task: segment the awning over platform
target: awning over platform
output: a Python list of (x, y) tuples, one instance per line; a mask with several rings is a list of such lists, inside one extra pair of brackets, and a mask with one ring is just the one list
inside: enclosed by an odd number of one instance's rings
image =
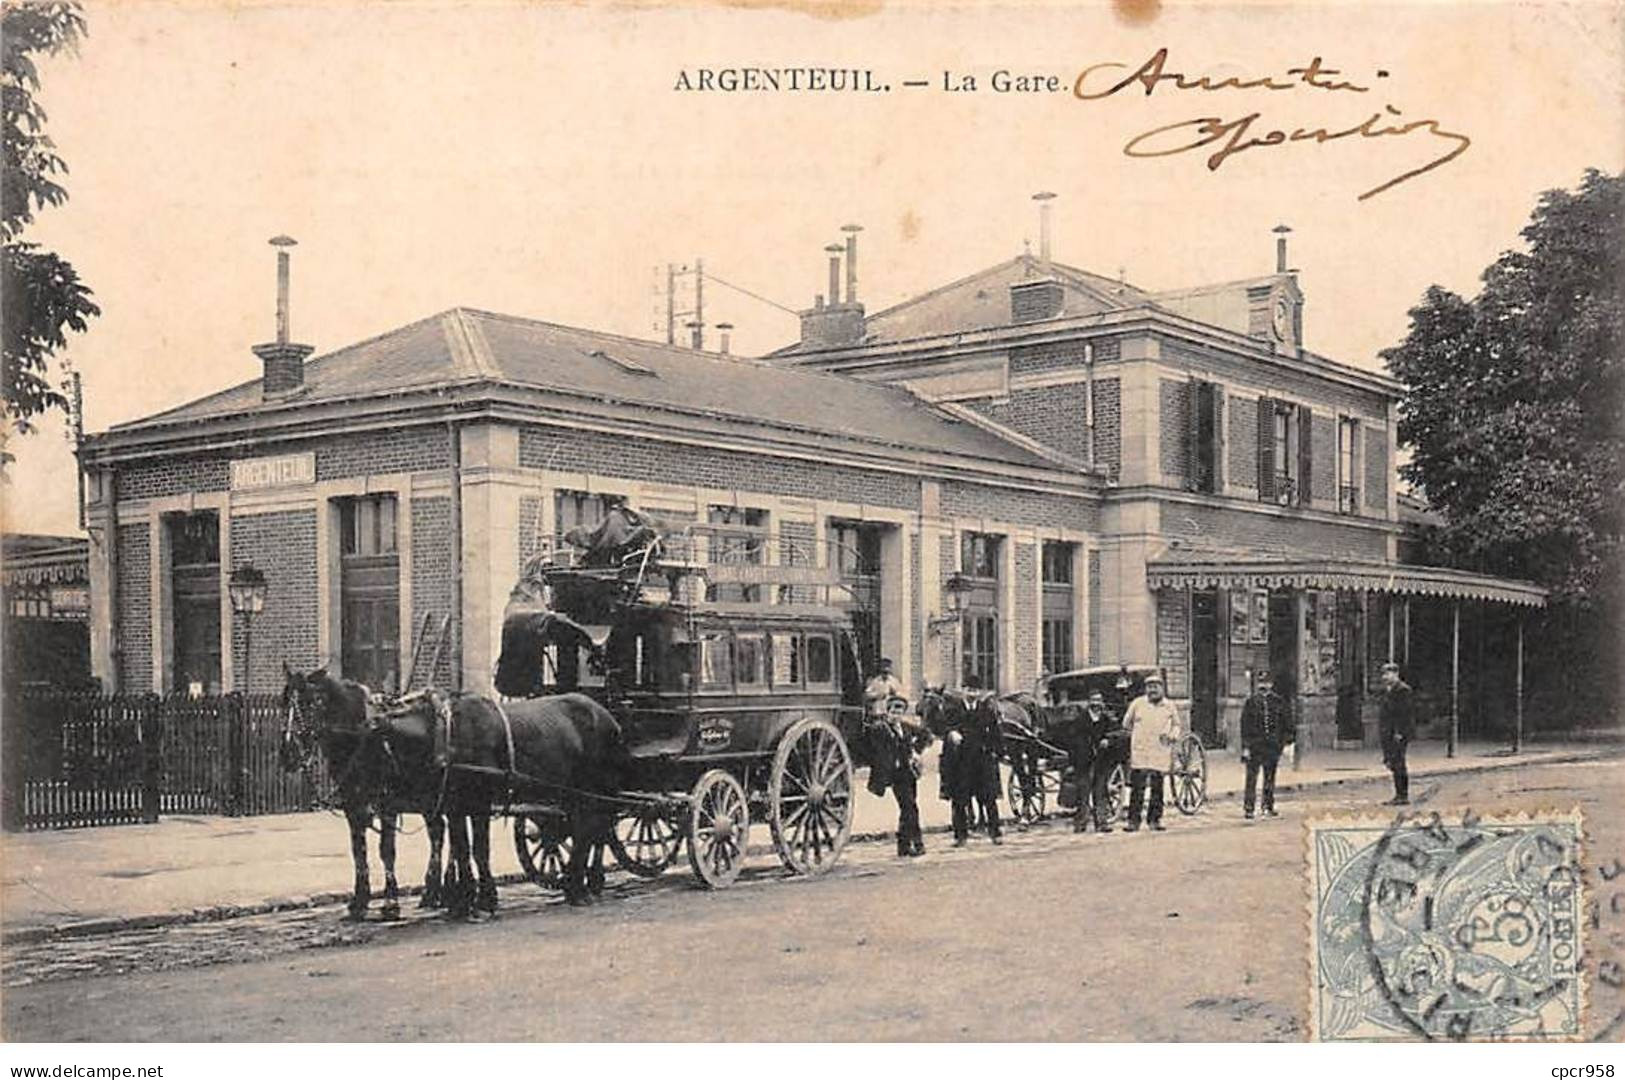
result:
[(1192, 558), (1185, 556), (1166, 556), (1147, 561), (1147, 586), (1153, 590), (1190, 587), (1196, 589), (1222, 588), (1231, 589), (1282, 588), (1361, 591), (1485, 601), (1535, 607), (1545, 606), (1547, 590), (1528, 582), (1485, 575), (1455, 569), (1352, 560)]

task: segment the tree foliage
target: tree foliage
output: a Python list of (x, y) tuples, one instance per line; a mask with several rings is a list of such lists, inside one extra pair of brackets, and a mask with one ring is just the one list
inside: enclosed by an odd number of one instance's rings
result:
[[(3, 394), (6, 419), (21, 432), (30, 430), (30, 419), (51, 408), (67, 408), (67, 400), (52, 379), (51, 360), (67, 345), (67, 333), (85, 331), (89, 319), (101, 313), (69, 261), (20, 238), (38, 210), (65, 203), (67, 167), (44, 128), (47, 117), (36, 96), (41, 87), (37, 59), (72, 49), (87, 29), (77, 2), (6, 2), (0, 12), (0, 108), (3, 114), (3, 173), (0, 177), (0, 316), (3, 320)], [(0, 466), (12, 456), (0, 453)]]
[(1407, 386), (1400, 403), (1399, 438), (1413, 453), (1401, 471), (1447, 519), (1440, 538), (1452, 561), (1467, 568), (1531, 579), (1551, 588), (1556, 603), (1583, 611), (1613, 607), (1617, 603), (1621, 554), (1621, 501), (1625, 494), (1625, 363), (1620, 354), (1625, 341), (1625, 178), (1589, 170), (1577, 190), (1546, 192), (1522, 233), (1528, 249), (1506, 252), (1484, 272), (1482, 293), (1470, 302), (1435, 285), (1412, 312), (1407, 339), (1382, 354), (1393, 375)]

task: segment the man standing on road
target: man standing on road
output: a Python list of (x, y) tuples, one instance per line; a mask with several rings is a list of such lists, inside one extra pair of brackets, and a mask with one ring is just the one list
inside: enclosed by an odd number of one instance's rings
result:
[(886, 784), (890, 784), (898, 806), (897, 852), (899, 856), (920, 856), (925, 852), (917, 802), (917, 783), (921, 770), (919, 754), (933, 738), (923, 727), (906, 718), (907, 701), (903, 684), (893, 673), (891, 659), (881, 658), (875, 675), (865, 686), (864, 694), (872, 758), (870, 790), (882, 795)]
[(1393, 776), (1395, 796), (1384, 805), (1408, 805), (1408, 774), (1406, 760), (1407, 749), (1415, 734), (1413, 691), (1400, 677), (1399, 665), (1390, 661), (1384, 664), (1382, 670), (1383, 695), (1380, 707), (1379, 733), (1384, 762)]
[(1153, 672), (1145, 678), (1145, 693), (1131, 701), (1122, 724), (1129, 733), (1131, 794), (1127, 831), (1132, 832), (1139, 828), (1146, 787), (1150, 786), (1150, 801), (1144, 818), (1152, 831), (1162, 831), (1165, 775), (1169, 767), (1173, 748), (1183, 734), (1178, 708), (1164, 696), (1164, 683), (1161, 674)]
[(1076, 779), (1079, 791), (1078, 805), (1075, 813), (1074, 832), (1085, 832), (1091, 816), (1097, 833), (1112, 832), (1107, 795), (1109, 777), (1120, 758), (1122, 728), (1120, 719), (1105, 707), (1103, 691), (1096, 689), (1089, 693), (1084, 715), (1079, 721)]
[(1284, 699), (1274, 692), (1272, 675), (1266, 668), (1258, 677), (1256, 688), (1244, 705), (1240, 721), (1240, 734), (1242, 758), (1245, 763), (1244, 814), (1246, 819), (1253, 820), (1257, 782), (1261, 771), (1263, 775), (1262, 813), (1267, 817), (1275, 817), (1274, 798), (1277, 768), (1283, 748), (1294, 736), (1289, 709)]

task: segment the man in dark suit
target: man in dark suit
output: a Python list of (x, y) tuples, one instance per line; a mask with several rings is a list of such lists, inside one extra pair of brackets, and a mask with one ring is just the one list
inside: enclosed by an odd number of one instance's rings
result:
[(1379, 733), (1384, 762), (1393, 776), (1395, 796), (1384, 805), (1408, 805), (1408, 778), (1406, 755), (1409, 743), (1414, 739), (1415, 727), (1413, 691), (1400, 677), (1399, 664), (1388, 662), (1382, 668), (1383, 694), (1380, 707)]
[(1259, 773), (1263, 774), (1262, 813), (1268, 817), (1275, 817), (1274, 798), (1277, 769), (1283, 747), (1295, 737), (1289, 707), (1284, 699), (1274, 692), (1272, 673), (1266, 670), (1259, 674), (1255, 691), (1244, 704), (1240, 722), (1240, 738), (1245, 765), (1244, 814), (1247, 819), (1253, 819)]
[(1074, 821), (1074, 832), (1085, 832), (1091, 817), (1097, 833), (1111, 832), (1107, 790), (1111, 772), (1121, 759), (1122, 730), (1120, 717), (1105, 706), (1103, 691), (1096, 689), (1089, 693), (1084, 714), (1078, 721), (1078, 736), (1074, 743), (1075, 766), (1079, 795)]

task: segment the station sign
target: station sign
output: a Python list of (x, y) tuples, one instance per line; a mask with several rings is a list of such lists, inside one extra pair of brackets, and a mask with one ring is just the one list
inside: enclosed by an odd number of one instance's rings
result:
[(279, 456), (232, 460), (231, 465), (231, 489), (235, 491), (250, 490), (311, 484), (315, 482), (315, 460), (313, 451)]

